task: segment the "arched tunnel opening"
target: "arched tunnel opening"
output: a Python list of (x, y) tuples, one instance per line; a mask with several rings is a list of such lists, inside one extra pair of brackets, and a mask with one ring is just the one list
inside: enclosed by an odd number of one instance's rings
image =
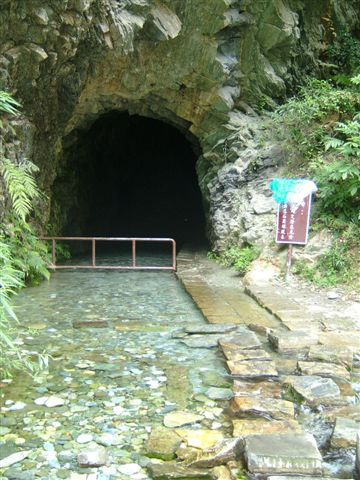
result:
[[(63, 174), (54, 185), (54, 194), (61, 209), (62, 202), (67, 212), (63, 231), (64, 235), (136, 237), (170, 237), (175, 239), (180, 249), (184, 244), (202, 245), (206, 242), (205, 231), (205, 219), (196, 171), (196, 162), (200, 148), (191, 142), (176, 128), (162, 121), (125, 112), (112, 111), (99, 117), (87, 131), (77, 131), (75, 136), (68, 139), (64, 149), (66, 167)], [(68, 202), (63, 196), (67, 190)]]

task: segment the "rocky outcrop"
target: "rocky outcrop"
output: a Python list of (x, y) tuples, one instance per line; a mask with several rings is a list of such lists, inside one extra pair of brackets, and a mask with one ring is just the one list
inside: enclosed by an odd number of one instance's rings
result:
[[(151, 1), (147, 0), (50, 0), (45, 4), (39, 0), (22, 1), (3, 0), (0, 15), (0, 88), (10, 89), (23, 104), (25, 117), (19, 144), (13, 148), (26, 153), (40, 168), (40, 183), (52, 202), (52, 222), (57, 230), (61, 230), (61, 219), (56, 216), (56, 207), (52, 187), (56, 178), (68, 168), (66, 150), (81, 130), (86, 130), (100, 115), (113, 110), (124, 111), (162, 120), (181, 130), (200, 149), (197, 169), (209, 226), (209, 236), (215, 248), (221, 249), (232, 243), (259, 242), (270, 229), (269, 214), (273, 212), (266, 188), (268, 178), (273, 175), (282, 155), (275, 146), (260, 149), (256, 131), (261, 122), (251, 109), (281, 100), (306, 74), (320, 69), (319, 58), (334, 32), (346, 24), (350, 29), (359, 19), (359, 0), (340, 1), (244, 0)], [(48, 203), (38, 207), (43, 214), (42, 223), (50, 219), (50, 207)], [(63, 210), (71, 208), (71, 201), (60, 205)]]

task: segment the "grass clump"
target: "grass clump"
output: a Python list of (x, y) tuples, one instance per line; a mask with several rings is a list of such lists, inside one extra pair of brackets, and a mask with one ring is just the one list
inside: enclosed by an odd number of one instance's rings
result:
[(212, 252), (208, 252), (208, 258), (216, 261), (222, 265), (228, 267), (234, 267), (241, 276), (244, 276), (250, 269), (252, 262), (257, 259), (260, 253), (260, 249), (255, 246), (247, 246), (242, 248), (237, 246), (232, 246), (223, 252), (219, 254)]

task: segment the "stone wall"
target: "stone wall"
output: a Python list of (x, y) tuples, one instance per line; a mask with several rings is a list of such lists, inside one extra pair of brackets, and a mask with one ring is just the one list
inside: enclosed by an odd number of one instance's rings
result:
[[(66, 166), (65, 146), (76, 137), (78, 130), (86, 129), (102, 114), (111, 110), (123, 110), (165, 121), (181, 130), (190, 140), (195, 139), (201, 149), (197, 170), (208, 220), (209, 236), (215, 248), (223, 248), (233, 242), (259, 242), (266, 236), (273, 222), (273, 208), (268, 198), (267, 180), (276, 173), (276, 167), (282, 160), (282, 152), (274, 145), (259, 146), (259, 130), (263, 121), (253, 111), (282, 99), (309, 73), (318, 72), (323, 66), (319, 59), (335, 31), (345, 26), (352, 28), (359, 22), (360, 1), (299, 0), (74, 0), (3, 0), (0, 15), (0, 89), (10, 89), (23, 104), (24, 128), (29, 134), (20, 134), (20, 143), (15, 145), (19, 159), (25, 152), (40, 168), (39, 183), (49, 196), (49, 201), (41, 207), (44, 223), (57, 207), (51, 193), (53, 182)], [(56, 230), (61, 231), (61, 219), (52, 218)], [(61, 207), (71, 209), (71, 200)]]

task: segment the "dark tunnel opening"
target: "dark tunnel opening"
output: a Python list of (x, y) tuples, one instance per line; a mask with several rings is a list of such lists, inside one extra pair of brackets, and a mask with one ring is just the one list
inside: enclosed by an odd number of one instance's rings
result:
[[(186, 243), (205, 244), (205, 220), (201, 196), (195, 168), (197, 157), (191, 144), (179, 130), (161, 121), (122, 112), (113, 111), (104, 115), (94, 122), (88, 131), (77, 134), (77, 139), (67, 150), (67, 164), (75, 189), (76, 204), (69, 210), (64, 234), (70, 235), (79, 234), (86, 236), (157, 237), (170, 237), (175, 239), (179, 247)], [(61, 181), (58, 187), (61, 196)]]

